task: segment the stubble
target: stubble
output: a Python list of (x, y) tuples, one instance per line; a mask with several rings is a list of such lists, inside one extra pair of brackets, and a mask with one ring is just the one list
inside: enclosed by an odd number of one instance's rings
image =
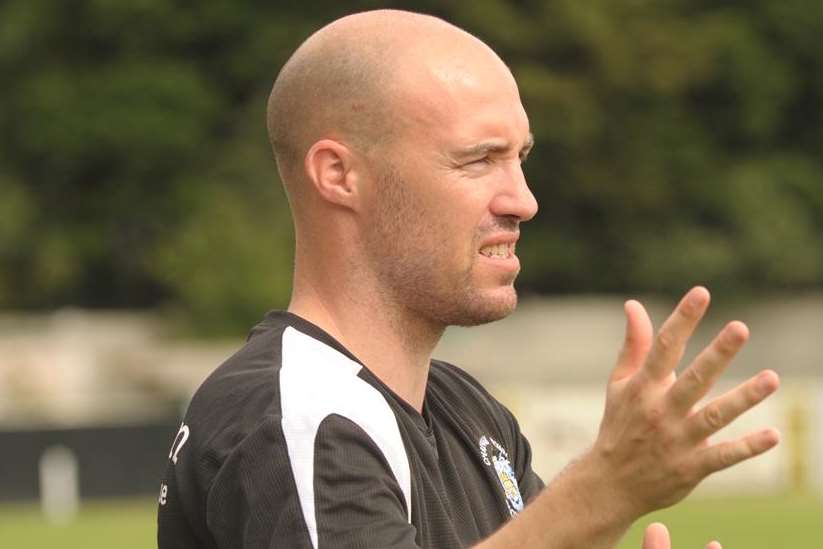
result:
[[(473, 326), (498, 320), (510, 314), (517, 305), (517, 295), (512, 284), (489, 292), (478, 288), (474, 275), (479, 256), (477, 252), (481, 237), (497, 229), (510, 229), (511, 220), (497, 220), (492, 227), (478, 228), (472, 239), (471, 245), (458, 252), (442, 244), (454, 238), (444, 216), (449, 215), (446, 208), (437, 213), (428, 211), (395, 169), (384, 170), (378, 185), (378, 207), (373, 216), (373, 226), (366, 233), (364, 244), (378, 283), (381, 301), (398, 308), (404, 309), (430, 322), (443, 326)], [(462, 261), (454, 254), (467, 253)]]

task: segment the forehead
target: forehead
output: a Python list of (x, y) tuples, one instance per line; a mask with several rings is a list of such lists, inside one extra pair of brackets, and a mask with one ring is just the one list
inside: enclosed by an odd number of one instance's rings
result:
[(404, 81), (400, 91), (403, 100), (399, 102), (398, 114), (404, 121), (410, 138), (424, 140), (437, 145), (468, 145), (479, 139), (502, 138), (514, 141), (521, 141), (527, 139), (529, 128), (528, 118), (522, 105), (516, 83), (508, 68), (497, 57), (483, 61), (451, 59), (444, 63), (418, 67), (404, 73), (400, 80)]

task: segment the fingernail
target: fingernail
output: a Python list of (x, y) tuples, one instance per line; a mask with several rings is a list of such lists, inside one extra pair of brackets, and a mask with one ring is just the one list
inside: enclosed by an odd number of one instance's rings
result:
[(769, 374), (761, 374), (758, 381), (758, 385), (761, 391), (766, 392), (771, 390), (773, 385), (771, 377)]
[(695, 289), (690, 294), (688, 298), (689, 304), (696, 307), (701, 306), (704, 300), (704, 296), (702, 291)]

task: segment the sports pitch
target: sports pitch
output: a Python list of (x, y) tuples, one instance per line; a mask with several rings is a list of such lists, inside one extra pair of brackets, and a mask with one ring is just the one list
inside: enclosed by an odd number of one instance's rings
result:
[[(710, 539), (717, 538), (723, 543), (724, 549), (813, 549), (821, 547), (823, 535), (823, 498), (797, 495), (772, 497), (692, 499), (673, 508), (650, 515), (640, 520), (621, 543), (620, 549), (640, 549), (640, 540), (644, 526), (658, 519), (668, 525), (673, 537), (673, 549), (702, 549)], [(104, 501), (85, 504), (74, 523), (62, 526), (52, 526), (44, 522), (36, 505), (0, 505), (0, 548), (41, 549), (57, 547), (64, 549), (143, 549), (155, 547), (155, 501), (148, 499), (136, 500)]]

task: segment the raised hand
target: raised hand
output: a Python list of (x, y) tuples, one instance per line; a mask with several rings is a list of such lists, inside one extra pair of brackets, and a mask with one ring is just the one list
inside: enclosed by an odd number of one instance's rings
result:
[[(707, 289), (698, 286), (687, 293), (655, 337), (647, 311), (635, 300), (625, 304), (627, 324), (625, 341), (608, 386), (605, 410), (598, 437), (591, 449), (566, 467), (520, 515), (476, 547), (486, 549), (585, 547), (589, 549), (613, 549), (633, 521), (649, 512), (681, 501), (707, 475), (762, 453), (779, 443), (779, 433), (772, 427), (734, 440), (711, 445), (707, 438), (778, 389), (778, 374), (768, 369), (702, 407), (697, 406), (749, 337), (747, 326), (731, 321), (677, 378), (675, 370), (683, 356), (687, 342), (706, 311), (710, 298)], [(643, 549), (671, 549), (668, 533), (661, 524), (647, 529)], [(705, 549), (720, 549), (718, 542), (711, 542)]]
[[(646, 530), (644, 535), (642, 549), (671, 549), (671, 540), (667, 528), (662, 523), (652, 523)], [(715, 540), (706, 545), (705, 549), (722, 549), (721, 544)]]
[(610, 490), (614, 490), (612, 501), (620, 502), (622, 515), (636, 518), (652, 510), (668, 506), (680, 500), (708, 475), (765, 452), (779, 442), (779, 433), (771, 428), (750, 434), (740, 439), (711, 445), (707, 438), (774, 392), (779, 384), (777, 373), (766, 370), (702, 407), (696, 407), (748, 339), (749, 332), (744, 323), (729, 322), (678, 378), (675, 370), (682, 358), (688, 341), (708, 307), (710, 296), (706, 288), (696, 287), (687, 293), (655, 336), (649, 316), (639, 302), (629, 300), (625, 305), (627, 324), (625, 341), (608, 386), (606, 406), (598, 438), (588, 456), (600, 471), (602, 480)]

